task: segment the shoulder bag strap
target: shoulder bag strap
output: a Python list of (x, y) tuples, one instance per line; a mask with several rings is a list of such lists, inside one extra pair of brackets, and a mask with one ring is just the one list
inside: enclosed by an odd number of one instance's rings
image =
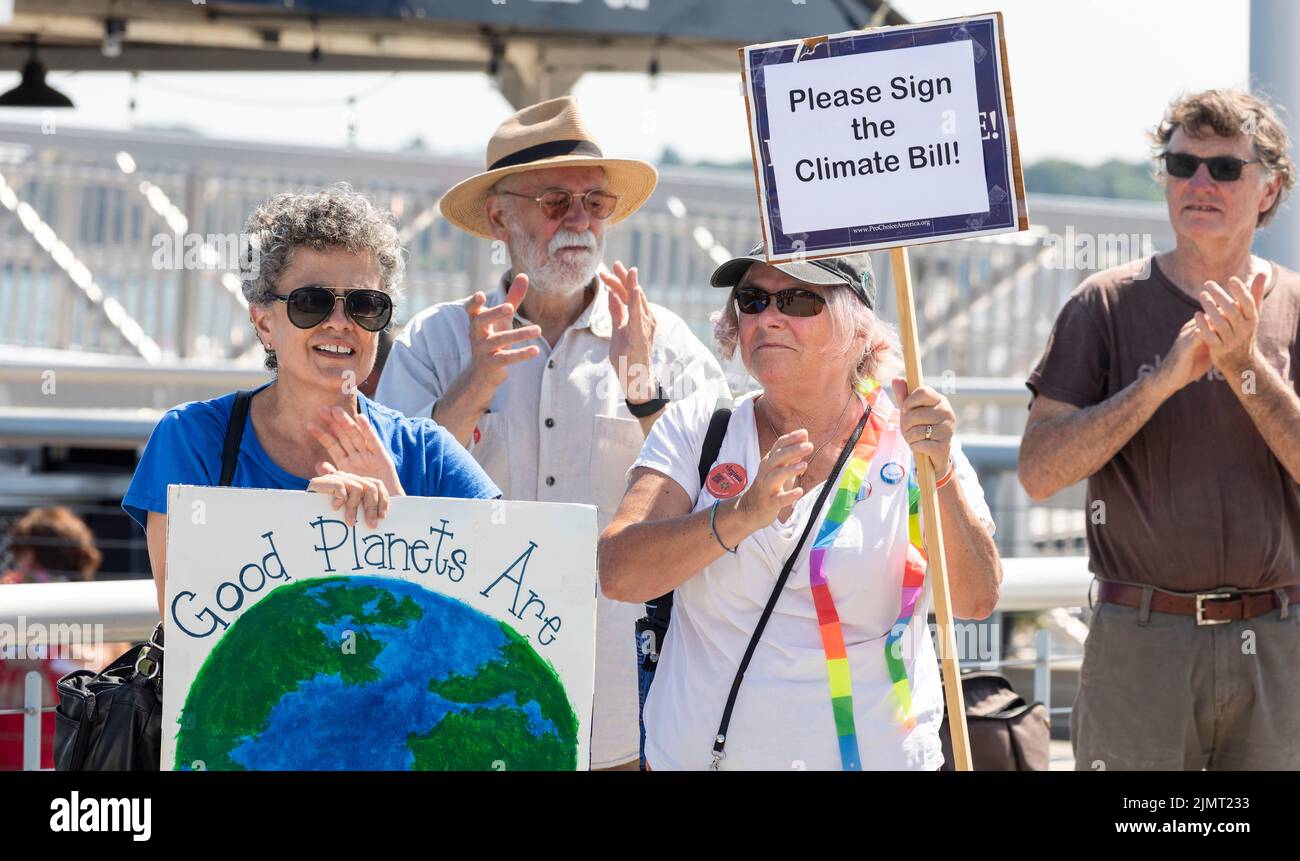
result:
[(818, 520), (819, 514), (843, 467), (862, 433), (873, 407), (868, 406), (838, 457), (835, 465), (824, 484), (797, 544), (785, 562), (783, 568), (756, 626), (732, 683), (721, 721), (714, 741), (711, 768), (716, 770), (724, 756), (726, 736), (736, 699), (746, 671), (765, 627), (811, 530)]
[[(698, 465), (700, 487), (703, 489), (709, 471), (718, 456), (732, 413), (733, 403), (730, 398), (720, 397), (717, 401), (705, 438)], [(661, 628), (661, 634), (666, 631), (671, 615), (673, 603), (673, 593), (669, 592), (646, 603), (647, 617)], [(662, 643), (656, 645), (661, 647)]]
[(725, 437), (732, 412), (732, 401), (728, 398), (719, 398), (709, 424), (698, 465), (699, 483), (703, 489), (710, 469), (717, 458), (723, 441)]
[(222, 454), (222, 465), (219, 486), (230, 486), (233, 480), (237, 462), (237, 457), (253, 392), (249, 390), (241, 390), (236, 393), (230, 416), (228, 420)]

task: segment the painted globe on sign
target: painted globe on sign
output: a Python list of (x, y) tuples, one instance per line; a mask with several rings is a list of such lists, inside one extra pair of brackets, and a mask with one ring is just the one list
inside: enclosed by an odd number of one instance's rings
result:
[(277, 588), (232, 623), (197, 673), (181, 713), (174, 768), (185, 770), (571, 770), (577, 768), (577, 718), (556, 671), (513, 629), (457, 600), (405, 581), (368, 575), (301, 580)]

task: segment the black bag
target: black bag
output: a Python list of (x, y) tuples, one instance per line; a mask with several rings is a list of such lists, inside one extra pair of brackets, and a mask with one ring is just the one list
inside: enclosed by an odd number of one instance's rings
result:
[[(1049, 718), (1046, 707), (1040, 702), (1029, 704), (1017, 693), (1006, 678), (996, 672), (971, 672), (962, 674), (962, 686), (973, 770), (979, 771), (1048, 771), (1050, 758), (1050, 737)], [(940, 733), (945, 760), (942, 770), (954, 770), (951, 737), (946, 707)]]
[(56, 733), (54, 749), (54, 766), (57, 771), (158, 771), (160, 762), (162, 679), (161, 675), (162, 627), (160, 622), (149, 642), (137, 644), (101, 672), (83, 669), (71, 672), (58, 681), (59, 704), (56, 708)]
[[(156, 771), (160, 769), (163, 653), (163, 624), (159, 622), (148, 642), (137, 644), (100, 672), (82, 669), (67, 674), (58, 681), (54, 759), (56, 771)], [(226, 431), (222, 454), (220, 486), (229, 486), (233, 479), (239, 447), (253, 392), (237, 391)]]

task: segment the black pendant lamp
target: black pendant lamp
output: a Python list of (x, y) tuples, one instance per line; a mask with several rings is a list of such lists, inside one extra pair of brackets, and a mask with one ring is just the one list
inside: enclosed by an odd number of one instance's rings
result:
[(31, 56), (23, 68), (21, 81), (18, 86), (0, 95), (0, 107), (63, 108), (73, 108), (73, 102), (65, 95), (51, 87), (45, 81), (46, 69), (37, 57), (36, 41), (33, 37), (31, 44)]

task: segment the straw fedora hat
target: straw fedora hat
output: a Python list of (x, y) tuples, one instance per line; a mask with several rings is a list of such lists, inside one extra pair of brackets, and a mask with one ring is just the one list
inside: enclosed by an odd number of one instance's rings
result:
[(621, 199), (607, 222), (616, 223), (630, 216), (649, 198), (657, 183), (657, 172), (651, 164), (640, 160), (606, 158), (581, 119), (576, 99), (566, 96), (529, 106), (505, 120), (496, 130), (488, 143), (485, 171), (459, 183), (446, 192), (439, 202), (439, 210), (446, 220), (466, 231), (484, 238), (493, 238), (485, 210), (485, 202), (493, 185), (503, 177), (532, 170), (568, 166), (604, 168), (607, 179), (607, 190)]

